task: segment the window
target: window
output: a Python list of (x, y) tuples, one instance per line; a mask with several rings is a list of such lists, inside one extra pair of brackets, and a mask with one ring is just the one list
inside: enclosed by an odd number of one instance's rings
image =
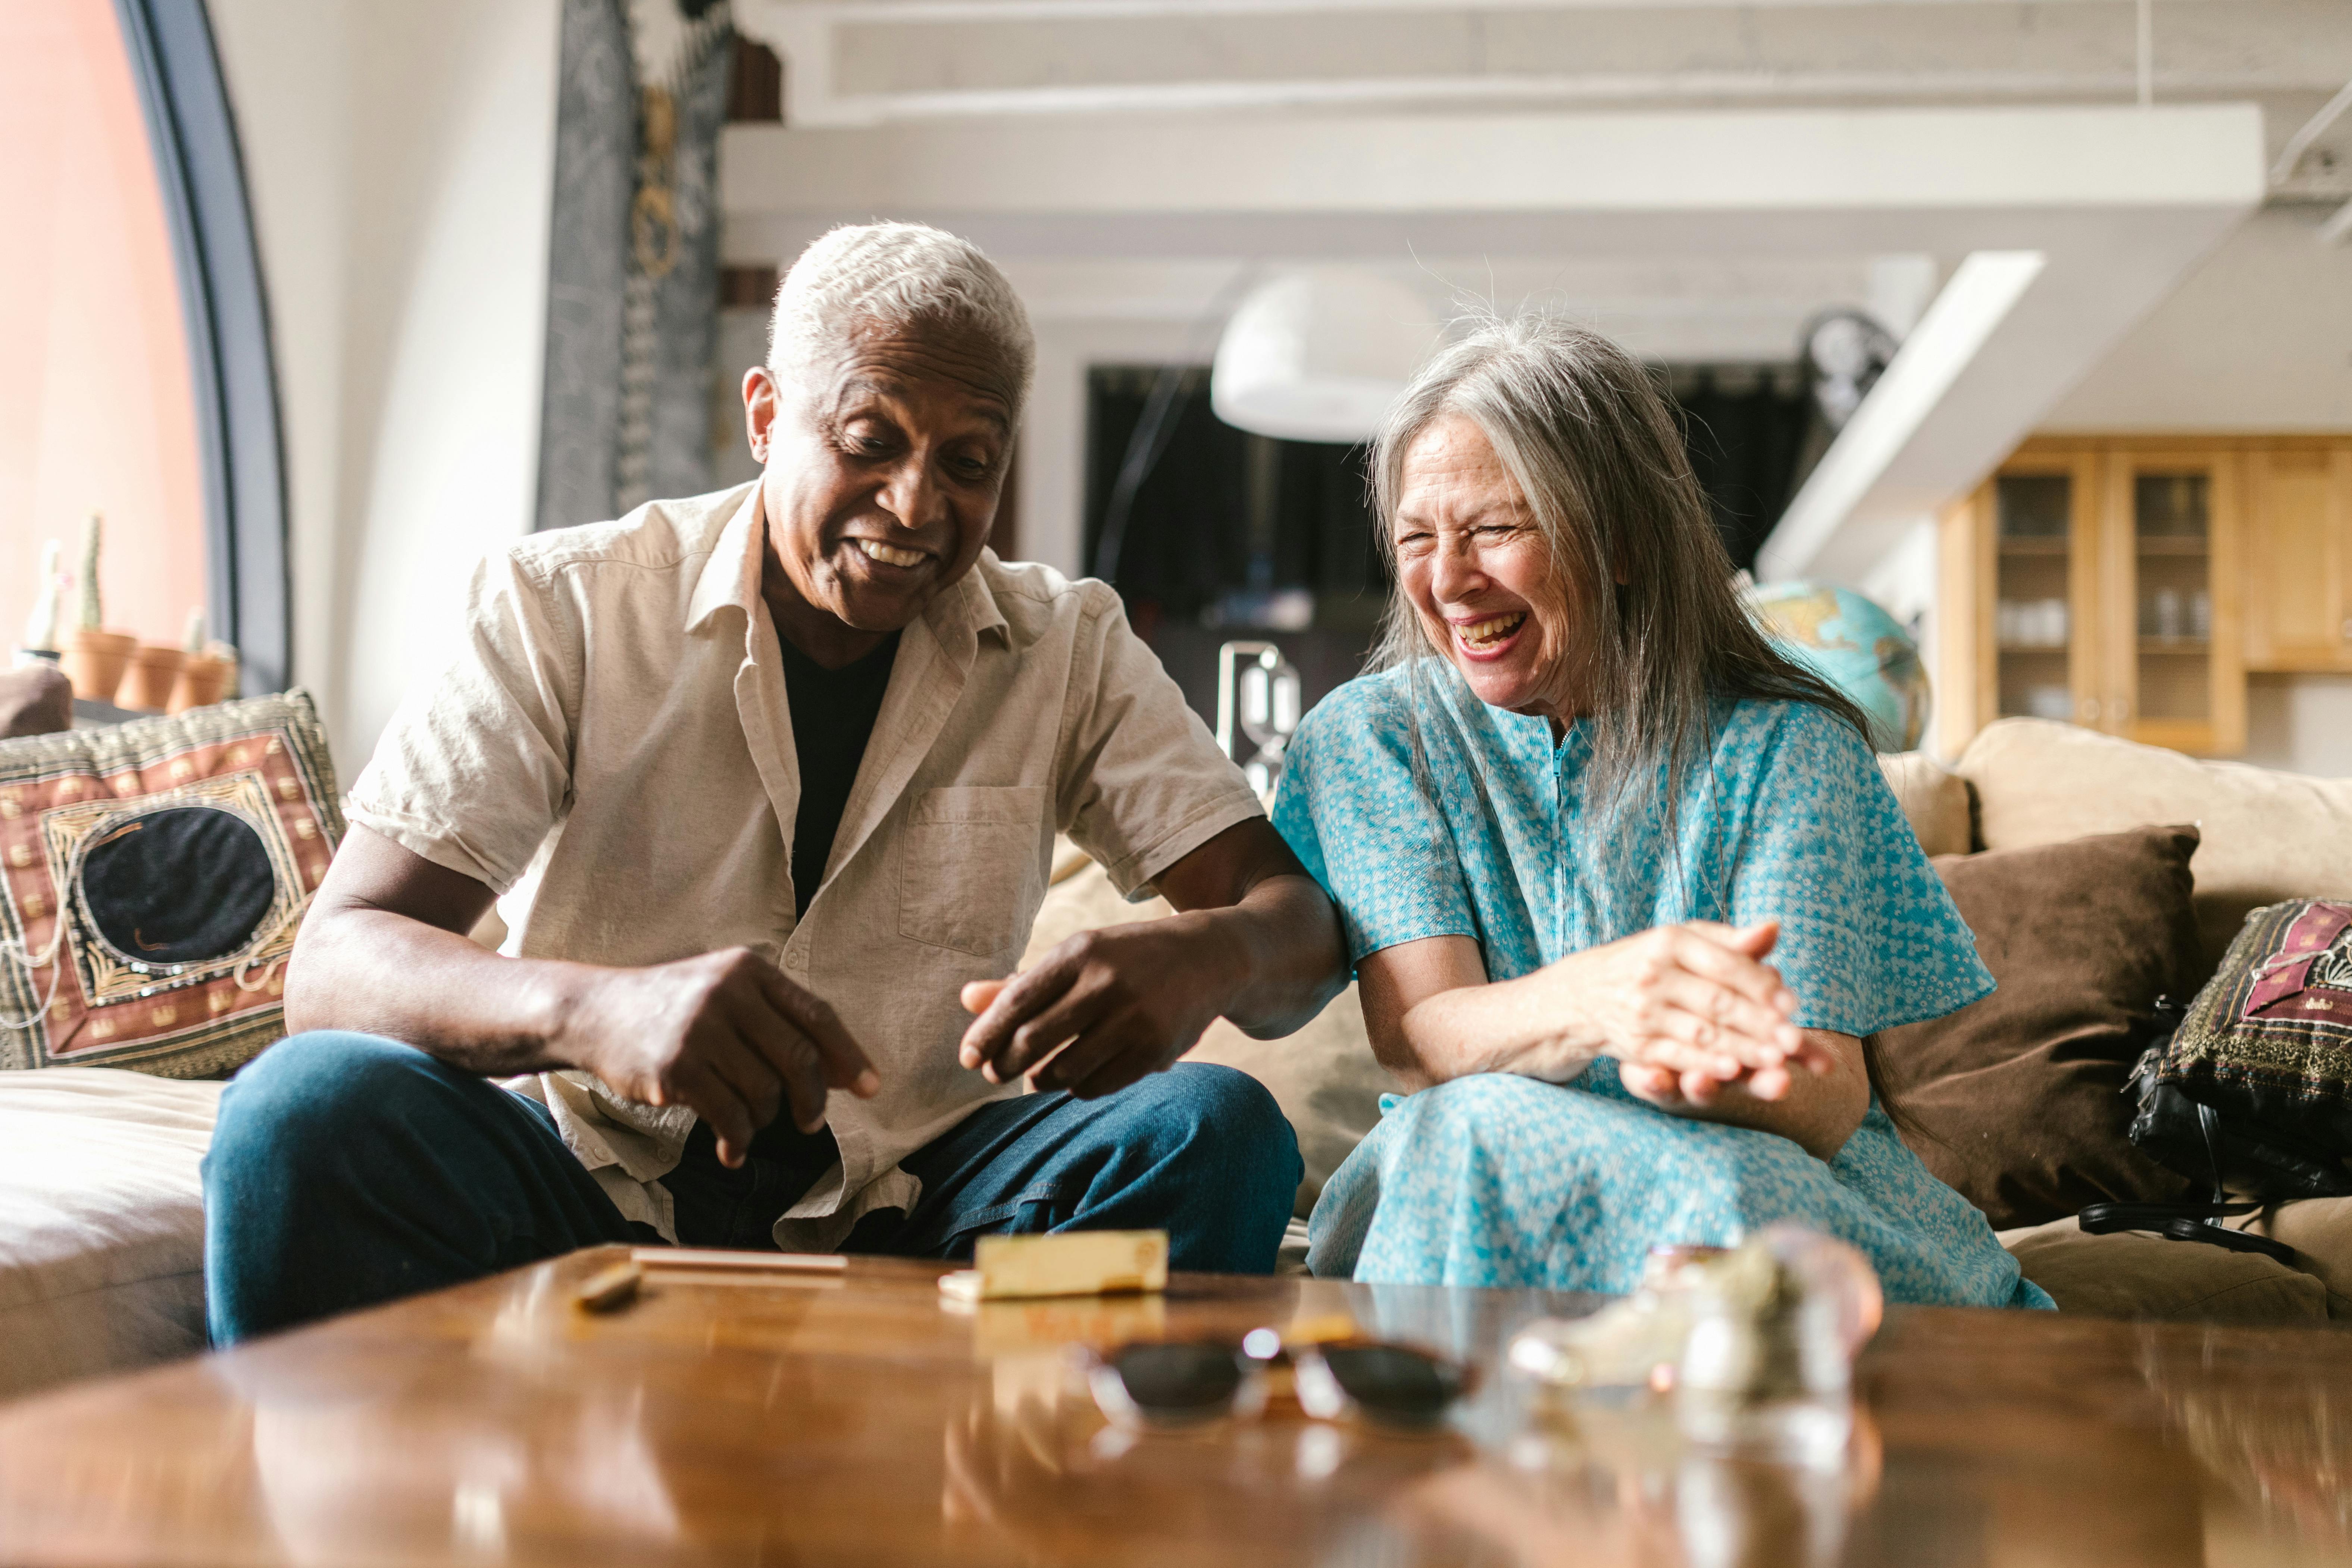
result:
[(0, 210), (10, 213), (11, 244), (0, 249), (0, 583), (8, 588), (0, 629), (14, 643), (36, 588), (44, 542), (63, 539), (71, 572), (87, 515), (104, 514), (106, 543), (100, 577), (107, 626), (177, 647), (192, 608), (204, 608), (212, 633), (240, 647), (247, 691), (281, 686), (288, 657), (283, 488), (266, 316), (233, 131), (201, 0), (47, 0), (0, 8)]

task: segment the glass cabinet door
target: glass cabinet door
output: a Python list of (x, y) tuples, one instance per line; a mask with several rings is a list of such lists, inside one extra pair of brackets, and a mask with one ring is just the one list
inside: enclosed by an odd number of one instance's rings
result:
[(2087, 563), (2094, 515), (2090, 494), (2093, 477), (2077, 464), (2013, 466), (1998, 475), (1992, 486), (1993, 573), (1994, 716), (2095, 721), (2094, 661), (2087, 658), (2089, 597), (2095, 586)]
[(2111, 576), (2118, 633), (2111, 663), (2113, 728), (2144, 741), (2200, 753), (2231, 749), (2229, 735), (2243, 730), (2242, 700), (2231, 702), (2242, 658), (2235, 593), (2232, 468), (2225, 456), (2131, 453), (2113, 471), (2109, 533), (2121, 569)]
[(2210, 723), (2211, 716), (2212, 600), (2210, 551), (2212, 486), (2209, 471), (2160, 469), (2137, 471), (2133, 477), (2131, 511), (2135, 561), (2136, 683), (2140, 722)]
[(2067, 664), (2070, 629), (2072, 478), (2063, 473), (2004, 474), (1995, 481), (1997, 557), (1995, 622), (1999, 675), (1998, 714), (2071, 720), (2075, 713)]
[[(2295, 447), (2299, 468), (2268, 452), (2294, 443), (2152, 436), (2062, 436), (2032, 438), (1937, 521), (1937, 743), (1957, 756), (1986, 725), (2013, 716), (2067, 721), (2191, 754), (2229, 756), (2245, 750), (2248, 650), (2279, 667), (2298, 657), (2332, 668), (2337, 654), (2313, 629), (2335, 615), (2352, 651), (2352, 440), (2339, 456), (2321, 439)], [(2280, 530), (2284, 500), (2295, 500), (2309, 521), (2299, 534)], [(2291, 556), (2316, 584), (2278, 585)], [(2317, 547), (2333, 526), (2344, 528), (2340, 551)], [(2275, 605), (2294, 610), (2292, 647)], [(2257, 625), (2257, 614), (2271, 614), (2277, 628)], [(2341, 557), (2340, 600), (2331, 587)], [(2263, 527), (2276, 536), (2249, 542)]]

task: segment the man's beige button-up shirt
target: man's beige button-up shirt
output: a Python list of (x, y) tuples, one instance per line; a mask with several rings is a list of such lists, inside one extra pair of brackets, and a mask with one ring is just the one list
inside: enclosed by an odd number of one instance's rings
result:
[[(686, 500), (651, 503), (616, 522), (530, 537), (486, 562), (471, 586), (464, 645), (439, 678), (412, 692), (352, 791), (348, 818), (501, 894), (512, 954), (643, 966), (739, 944), (757, 950), (834, 1007), (875, 1062), (882, 1088), (870, 1102), (836, 1093), (827, 1108), (842, 1162), (775, 1226), (782, 1246), (831, 1247), (868, 1208), (912, 1205), (918, 1184), (897, 1165), (986, 1100), (1017, 1092), (960, 1068), (962, 984), (1012, 973), (1045, 892), (1055, 831), (1068, 832), (1130, 896), (1217, 832), (1263, 813), (1259, 802), (1128, 623), (1110, 588), (988, 554), (906, 630), (818, 891), (796, 925), (789, 856), (800, 783), (777, 633), (761, 594), (765, 532), (757, 485)], [(509, 1084), (548, 1103), (566, 1141), (626, 1215), (675, 1235), (663, 1177), (677, 1162), (693, 1114), (625, 1102), (586, 1073), (560, 1072)]]

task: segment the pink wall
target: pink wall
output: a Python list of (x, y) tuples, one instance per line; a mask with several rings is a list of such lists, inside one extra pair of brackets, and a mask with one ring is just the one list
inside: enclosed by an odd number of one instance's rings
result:
[(177, 646), (188, 609), (205, 604), (205, 578), (200, 463), (181, 307), (171, 246), (141, 105), (110, 0), (40, 0), (0, 6), (0, 201), (11, 238), (0, 247), (0, 650), (16, 644), (29, 607), (42, 541), (63, 539), (68, 573), (78, 557), (82, 520), (92, 509), (104, 512), (108, 530), (101, 580), (108, 626)]

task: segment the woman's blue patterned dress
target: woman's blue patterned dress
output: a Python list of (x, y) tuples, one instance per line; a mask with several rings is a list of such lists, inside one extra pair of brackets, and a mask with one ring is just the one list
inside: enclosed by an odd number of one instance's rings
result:
[[(1513, 978), (1589, 946), (1686, 919), (1781, 922), (1774, 962), (1799, 999), (1800, 1025), (1860, 1036), (1948, 1013), (1990, 992), (1993, 983), (1863, 741), (1822, 710), (1806, 704), (1744, 702), (1719, 710), (1710, 766), (1691, 768), (1670, 836), (1657, 789), (1643, 812), (1587, 809), (1581, 726), (1554, 746), (1547, 721), (1488, 707), (1442, 661), (1426, 662), (1417, 681), (1402, 670), (1355, 679), (1312, 710), (1290, 748), (1274, 822), (1340, 909), (1352, 960), (1401, 942), (1449, 934), (1477, 940), (1492, 979)], [(1630, 1291), (1653, 1244), (1731, 1244), (1751, 1228), (1787, 1219), (1844, 1239), (1871, 1258), (1892, 1301), (2050, 1307), (1971, 1205), (1922, 1167), (1875, 1103), (1838, 1156), (1825, 1163), (1777, 1135), (1677, 1117), (1633, 1099), (1604, 1056), (1568, 1087), (1504, 1074), (1475, 1075), (1383, 1102), (1384, 1119), (1330, 1179), (1310, 1219), (1312, 1270), (1361, 1279)]]

